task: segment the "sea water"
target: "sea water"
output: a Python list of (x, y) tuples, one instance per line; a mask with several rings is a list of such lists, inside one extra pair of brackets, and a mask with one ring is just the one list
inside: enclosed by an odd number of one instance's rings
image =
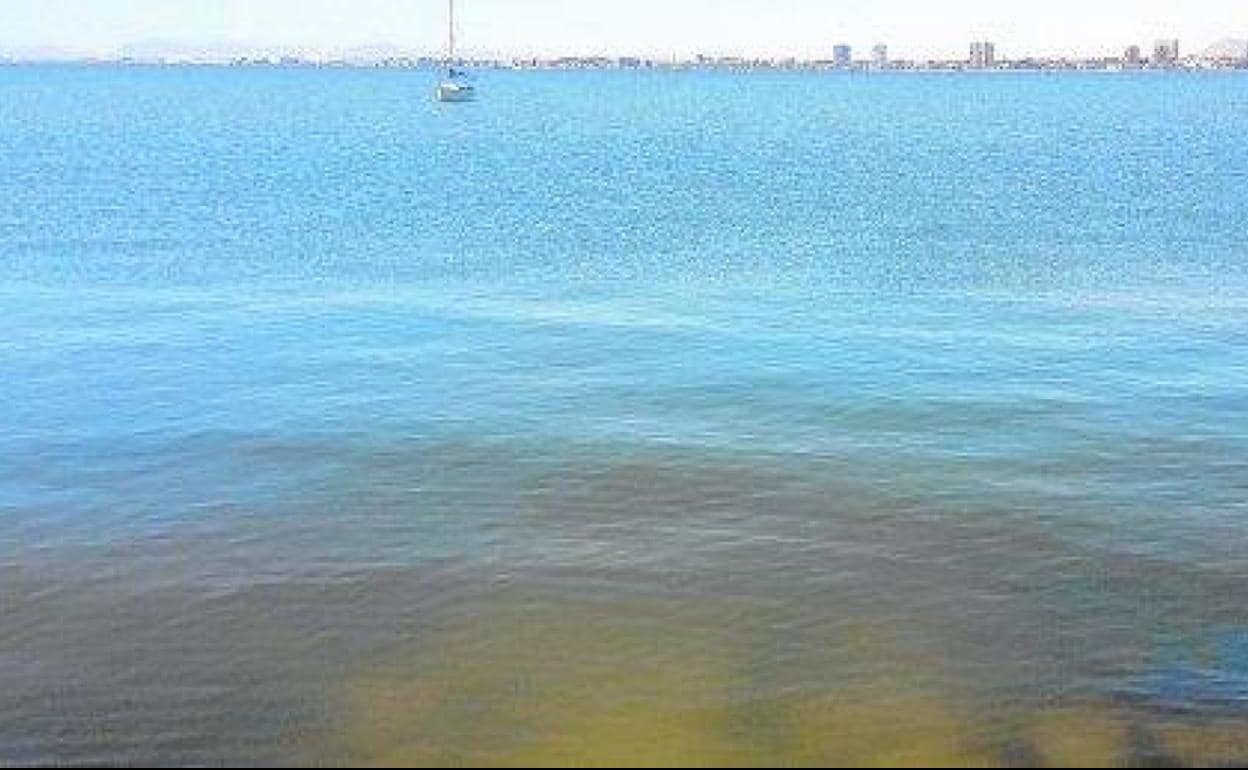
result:
[(0, 763), (838, 764), (1220, 763), (1248, 761), (1248, 78), (1241, 74), (892, 74), (649, 72), (479, 72), (476, 104), (435, 104), (432, 74), (418, 71), (24, 66), (0, 70)]

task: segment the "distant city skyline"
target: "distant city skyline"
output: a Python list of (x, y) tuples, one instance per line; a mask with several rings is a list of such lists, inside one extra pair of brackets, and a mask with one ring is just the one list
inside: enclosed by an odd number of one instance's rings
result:
[[(937, 4), (917, 4), (907, 0), (536, 0), (459, 0), (461, 48), (465, 56), (642, 55), (658, 58), (694, 56), (698, 54), (761, 57), (831, 58), (835, 44), (850, 44), (858, 58), (865, 58), (877, 43), (887, 44), (890, 55), (902, 58), (965, 58), (971, 40), (993, 41), (998, 57), (1119, 55), (1131, 44), (1150, 52), (1157, 40), (1180, 39), (1185, 52), (1196, 52), (1226, 37), (1248, 37), (1248, 4), (1240, 0), (1189, 0), (1183, 4), (1153, 0), (1052, 0), (1044, 4), (1006, 4), (982, 0), (950, 0)], [(437, 52), (443, 44), (446, 0), (6, 0), (0, 7), (0, 55), (122, 56), (180, 47), (189, 51), (265, 50), (307, 54), (340, 54), (358, 50), (420, 54)]]

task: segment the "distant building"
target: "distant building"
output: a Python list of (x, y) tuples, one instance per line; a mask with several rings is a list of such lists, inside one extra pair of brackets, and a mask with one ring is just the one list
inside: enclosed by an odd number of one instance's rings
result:
[(878, 69), (887, 69), (889, 66), (889, 50), (886, 44), (881, 43), (874, 46), (872, 50), (872, 62), (874, 67)]
[(992, 69), (996, 67), (996, 52), (994, 43), (985, 41), (971, 42), (970, 51), (969, 66), (974, 69)]
[(1152, 63), (1155, 66), (1171, 66), (1178, 62), (1180, 55), (1180, 41), (1177, 39), (1163, 39), (1156, 42), (1153, 50)]
[(847, 44), (836, 44), (833, 49), (833, 63), (836, 68), (841, 69), (849, 69), (852, 65), (852, 47)]
[(1138, 67), (1144, 63), (1143, 57), (1141, 49), (1138, 45), (1130, 45), (1125, 51), (1123, 55), (1123, 63), (1129, 66)]

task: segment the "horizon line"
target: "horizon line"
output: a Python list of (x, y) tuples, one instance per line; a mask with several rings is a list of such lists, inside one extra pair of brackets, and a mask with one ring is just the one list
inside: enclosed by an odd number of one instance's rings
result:
[[(314, 60), (413, 58), (434, 59), (446, 56), (440, 49), (381, 40), (330, 47), (292, 43), (267, 43), (222, 39), (200, 42), (174, 38), (137, 38), (105, 49), (55, 44), (16, 45), (0, 46), (0, 59), (24, 62), (53, 61), (117, 61), (138, 59), (227, 60), (240, 58), (291, 57)], [(907, 45), (895, 46), (887, 40), (880, 40), (862, 47), (841, 41), (830, 44), (825, 53), (790, 51), (752, 52), (714, 48), (663, 52), (635, 50), (479, 50), (461, 58), (485, 61), (528, 61), (535, 60), (639, 58), (656, 62), (675, 62), (699, 59), (739, 59), (753, 61), (776, 61), (791, 60), (811, 62), (835, 59), (834, 48), (848, 45), (853, 52), (871, 52), (875, 46), (884, 46), (890, 50), (907, 51)], [(1182, 43), (1182, 38), (1161, 37), (1151, 41), (1129, 41), (1117, 46), (1107, 46), (1094, 53), (1074, 50), (1046, 52), (1014, 52), (1004, 49), (989, 36), (969, 37), (962, 51), (895, 57), (897, 61), (920, 62), (950, 62), (966, 58), (965, 53), (974, 44), (983, 42), (996, 44), (1000, 60), (1089, 61), (1122, 58), (1126, 51), (1137, 47), (1147, 58), (1158, 45), (1172, 41)], [(1196, 45), (1178, 58), (1186, 59), (1238, 57), (1210, 57), (1209, 53), (1221, 47), (1239, 47), (1239, 58), (1248, 58), (1248, 36), (1225, 35), (1201, 46)]]

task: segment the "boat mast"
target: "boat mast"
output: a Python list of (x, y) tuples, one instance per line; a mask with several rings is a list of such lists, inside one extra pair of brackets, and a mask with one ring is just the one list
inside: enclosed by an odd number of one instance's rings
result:
[(449, 0), (449, 19), (448, 36), (449, 44), (448, 49), (449, 53), (448, 64), (448, 69), (454, 71), (455, 59), (455, 0)]

